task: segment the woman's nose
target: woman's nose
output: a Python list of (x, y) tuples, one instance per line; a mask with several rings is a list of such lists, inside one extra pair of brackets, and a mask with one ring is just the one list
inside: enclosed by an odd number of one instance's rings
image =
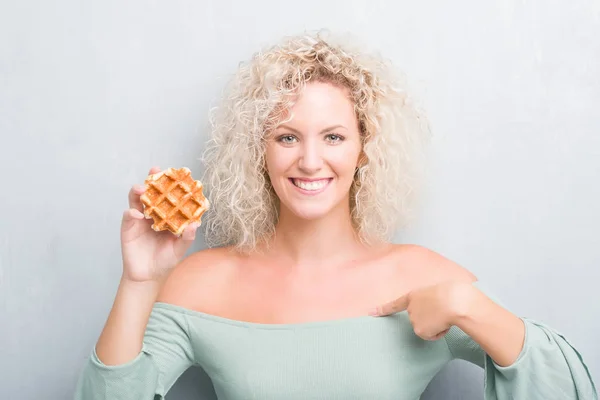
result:
[(322, 155), (321, 157), (320, 151), (317, 145), (312, 143), (308, 143), (303, 146), (301, 155), (298, 164), (299, 168), (308, 174), (314, 173), (319, 171), (323, 164)]

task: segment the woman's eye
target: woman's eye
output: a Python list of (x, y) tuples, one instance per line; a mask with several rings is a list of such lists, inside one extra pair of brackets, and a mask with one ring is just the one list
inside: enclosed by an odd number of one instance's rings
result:
[(342, 141), (345, 139), (341, 136), (336, 134), (328, 134), (327, 136), (327, 140), (333, 143), (337, 143)]
[(295, 137), (291, 135), (284, 135), (279, 137), (279, 141), (285, 144), (290, 144), (294, 142), (295, 141)]

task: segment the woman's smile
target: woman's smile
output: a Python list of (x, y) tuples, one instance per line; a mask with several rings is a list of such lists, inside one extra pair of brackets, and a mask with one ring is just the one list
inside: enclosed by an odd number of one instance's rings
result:
[(311, 179), (293, 178), (289, 178), (289, 180), (300, 193), (307, 195), (314, 195), (319, 194), (326, 190), (333, 178)]

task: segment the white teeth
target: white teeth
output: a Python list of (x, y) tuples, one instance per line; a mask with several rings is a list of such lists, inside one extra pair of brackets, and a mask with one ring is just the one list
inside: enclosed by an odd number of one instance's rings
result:
[(293, 183), (297, 186), (305, 190), (312, 191), (320, 190), (321, 189), (328, 183), (328, 179), (327, 179), (316, 181), (309, 182), (296, 179), (292, 179)]

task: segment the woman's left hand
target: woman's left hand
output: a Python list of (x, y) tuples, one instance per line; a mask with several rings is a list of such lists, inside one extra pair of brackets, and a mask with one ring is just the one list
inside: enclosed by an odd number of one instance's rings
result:
[(373, 316), (385, 316), (406, 310), (415, 334), (425, 340), (433, 341), (442, 338), (461, 315), (465, 315), (474, 289), (470, 283), (459, 281), (447, 281), (414, 290), (402, 296), (395, 300), (375, 308), (369, 314)]

